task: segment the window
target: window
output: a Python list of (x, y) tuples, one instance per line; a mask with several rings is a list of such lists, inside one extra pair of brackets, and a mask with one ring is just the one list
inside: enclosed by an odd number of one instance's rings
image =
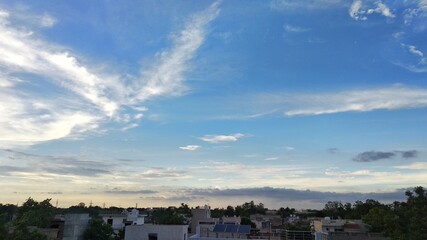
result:
[(156, 233), (149, 233), (148, 235), (148, 239), (151, 240), (158, 240), (158, 234)]
[(111, 218), (109, 219), (107, 219), (107, 224), (111, 225), (112, 227), (113, 223), (113, 219)]

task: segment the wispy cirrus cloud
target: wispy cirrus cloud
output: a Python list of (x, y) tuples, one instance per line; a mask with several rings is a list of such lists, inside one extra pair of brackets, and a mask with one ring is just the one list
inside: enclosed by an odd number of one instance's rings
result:
[(313, 115), (330, 114), (344, 112), (365, 112), (384, 109), (385, 110), (391, 110), (427, 107), (427, 89), (419, 88), (411, 88), (400, 85), (396, 85), (391, 87), (378, 89), (360, 90), (347, 91), (339, 92), (334, 94), (324, 93), (308, 95), (276, 95), (270, 96), (272, 101), (295, 104), (294, 108), (283, 111), (286, 116), (309, 115)]
[(422, 51), (414, 45), (412, 45), (401, 43), (401, 45), (411, 56), (409, 57), (413, 59), (414, 60), (407, 62), (409, 63), (401, 63), (399, 62), (395, 63), (395, 64), (403, 67), (410, 71), (415, 72), (421, 73), (423, 72), (427, 72), (427, 59)]
[(179, 178), (184, 178), (188, 177), (188, 172), (184, 170), (178, 170), (174, 168), (153, 168), (146, 170), (139, 174), (141, 178), (149, 179), (168, 178), (178, 179)]
[[(128, 107), (140, 107), (146, 100), (161, 96), (174, 96), (183, 94), (185, 90), (185, 75), (189, 69), (189, 64), (204, 41), (206, 34), (206, 27), (219, 13), (219, 3), (215, 2), (206, 10), (191, 17), (184, 27), (182, 31), (177, 34), (172, 45), (169, 50), (161, 51), (156, 57), (155, 64), (148, 67), (144, 66), (141, 76), (130, 76), (131, 79), (140, 79), (131, 85), (127, 84), (129, 76), (110, 72), (107, 67), (92, 63), (86, 59), (75, 54), (71, 50), (57, 44), (43, 40), (36, 34), (23, 28), (11, 17), (15, 12), (11, 13), (5, 10), (0, 10), (0, 83), (1, 87), (0, 92), (0, 143), (2, 147), (11, 147), (21, 145), (31, 145), (46, 141), (64, 138), (98, 129), (103, 123), (113, 121), (126, 124), (123, 130), (137, 127), (142, 116), (140, 112), (136, 112), (134, 117), (124, 113)], [(51, 27), (58, 21), (46, 12), (39, 20), (42, 27)], [(55, 89), (49, 95), (43, 94), (44, 89)]]
[(275, 11), (286, 11), (298, 9), (315, 10), (327, 9), (332, 7), (339, 6), (340, 6), (345, 2), (341, 0), (309, 0), (305, 1), (291, 0), (272, 0), (270, 3), (270, 8)]
[(427, 170), (427, 162), (415, 162), (408, 165), (404, 165), (396, 166), (394, 167), (398, 169), (413, 170)]
[(188, 63), (194, 56), (198, 48), (203, 44), (206, 33), (205, 28), (209, 22), (216, 18), (219, 13), (219, 9), (218, 8), (219, 2), (215, 2), (205, 11), (192, 17), (185, 27), (174, 40), (174, 47), (171, 49), (160, 53), (156, 62), (153, 66), (155, 67), (143, 71), (142, 76), (140, 80), (144, 85), (135, 97), (140, 100), (145, 100), (153, 97), (165, 95), (181, 95), (187, 90), (183, 83), (185, 79), (184, 74), (189, 68)]
[(203, 141), (211, 143), (232, 142), (235, 142), (239, 140), (241, 138), (245, 137), (245, 135), (240, 133), (235, 133), (237, 134), (227, 135), (206, 135), (200, 138)]
[(290, 25), (286, 24), (285, 26), (284, 24), (284, 30), (287, 32), (295, 33), (299, 33), (306, 32), (310, 30), (309, 28), (305, 28), (297, 26)]
[[(410, 87), (400, 84), (396, 84), (388, 87), (348, 90), (333, 92), (299, 93), (275, 92), (267, 92), (256, 94), (245, 95), (231, 98), (222, 104), (229, 106), (234, 104), (242, 113), (238, 113), (222, 114), (221, 117), (211, 117), (214, 119), (221, 119), (236, 120), (249, 119), (255, 115), (259, 118), (275, 117), (281, 113), (287, 117), (306, 116), (351, 112), (368, 112), (380, 110), (397, 110), (423, 108), (427, 107), (427, 89), (420, 87)], [(261, 112), (266, 114), (256, 114)]]
[[(20, 166), (8, 166), (6, 165), (0, 166), (0, 173), (10, 175), (14, 175), (25, 176), (29, 174), (33, 174), (38, 175), (47, 174), (59, 176), (67, 175), (74, 176), (97, 177), (104, 174), (111, 174), (112, 165), (100, 161), (84, 160), (69, 156), (56, 156), (32, 154), (13, 150), (2, 150), (4, 156), (13, 162), (13, 163), (20, 162)], [(6, 162), (4, 158), (2, 162)]]

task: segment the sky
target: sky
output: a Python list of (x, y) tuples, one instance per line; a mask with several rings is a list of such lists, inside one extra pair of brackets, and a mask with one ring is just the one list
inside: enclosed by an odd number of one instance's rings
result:
[(30, 197), (40, 201), (49, 198), (61, 208), (82, 202), (99, 206), (144, 207), (172, 206), (186, 203), (193, 207), (207, 204), (213, 207), (235, 206), (252, 200), (263, 203), (268, 207), (322, 208), (327, 201), (353, 202), (370, 198), (385, 202), (405, 199), (404, 191), (427, 183), (427, 0), (242, 0), (206, 1), (192, 0), (54, 1), (23, 1), (1, 0), (0, 5), (0, 171), (1, 203), (20, 204)]

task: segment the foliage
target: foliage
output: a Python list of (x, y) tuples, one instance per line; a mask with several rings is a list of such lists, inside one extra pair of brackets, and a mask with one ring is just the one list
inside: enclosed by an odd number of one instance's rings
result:
[(182, 214), (180, 214), (175, 211), (171, 208), (167, 208), (169, 209), (160, 209), (154, 212), (153, 215), (153, 221), (155, 224), (174, 225), (184, 225), (185, 223), (185, 219)]
[(6, 221), (8, 222), (12, 220), (14, 214), (17, 210), (17, 206), (15, 205), (9, 204), (5, 204), (7, 205), (0, 204), (0, 214), (6, 214)]
[(40, 228), (44, 228), (49, 227), (53, 218), (53, 207), (50, 203), (51, 199), (47, 199), (42, 201), (43, 202), (38, 202), (32, 199), (33, 198), (28, 198), (26, 202), (24, 202), (22, 206), (18, 208), (15, 221), (15, 225), (31, 226), (35, 226)]
[(256, 228), (256, 224), (252, 222), (249, 218), (243, 217), (241, 219), (241, 225), (251, 225), (251, 228)]
[(252, 214), (265, 214), (266, 210), (263, 203), (255, 204), (254, 201), (249, 201), (251, 202), (246, 202), (243, 204), (239, 206), (236, 206), (235, 211), (235, 215), (238, 216), (244, 217), (248, 217)]
[(0, 213), (0, 240), (5, 240), (9, 239), (8, 235), (9, 235), (8, 231), (7, 220), (6, 222), (7, 216), (7, 214), (6, 213), (2, 213), (1, 215)]
[(25, 225), (21, 223), (19, 223), (15, 228), (13, 232), (10, 237), (11, 240), (47, 240), (47, 236), (36, 231), (37, 230), (30, 231), (28, 227), (28, 226)]
[(84, 231), (83, 238), (85, 240), (115, 240), (116, 238), (116, 234), (115, 234), (113, 229), (110, 225), (105, 223), (102, 219), (97, 218), (93, 218), (89, 223), (89, 225), (85, 232)]
[(427, 193), (423, 187), (415, 187), (413, 191), (408, 191), (405, 193), (407, 197), (407, 201), (402, 203), (396, 202), (387, 206), (384, 205), (375, 207), (369, 210), (368, 214), (363, 216), (363, 220), (371, 226), (371, 230), (374, 231), (381, 232), (395, 240), (405, 239), (418, 240), (424, 240), (427, 235)]

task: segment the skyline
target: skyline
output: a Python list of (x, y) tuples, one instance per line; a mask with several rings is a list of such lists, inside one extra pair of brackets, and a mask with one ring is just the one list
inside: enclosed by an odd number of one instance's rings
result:
[(187, 203), (192, 206), (208, 204), (212, 206), (235, 205), (252, 200), (270, 207), (320, 208), (329, 200), (353, 201), (371, 198), (381, 201), (404, 200), (404, 189), (427, 185), (426, 137), (427, 109), (427, 42), (427, 0), (403, 1), (322, 0), (220, 1), (111, 1), (40, 3), (7, 0), (0, 3), (0, 162), (0, 183), (3, 188), (1, 203), (20, 203), (29, 197), (58, 199), (61, 207), (92, 202), (97, 205), (156, 207)]

